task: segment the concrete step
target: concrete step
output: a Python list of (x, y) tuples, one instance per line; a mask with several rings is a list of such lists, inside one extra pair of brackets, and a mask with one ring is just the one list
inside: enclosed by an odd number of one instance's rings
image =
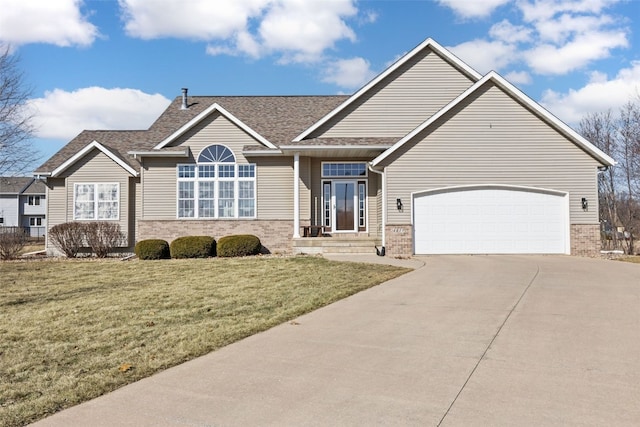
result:
[(324, 238), (313, 238), (297, 239), (293, 241), (293, 249), (294, 253), (318, 254), (323, 253), (338, 253), (361, 254), (376, 254), (376, 246), (381, 244), (379, 240), (375, 238)]

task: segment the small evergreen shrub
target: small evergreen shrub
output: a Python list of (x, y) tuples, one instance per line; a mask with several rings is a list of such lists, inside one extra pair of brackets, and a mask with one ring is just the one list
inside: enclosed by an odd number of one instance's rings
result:
[(135, 246), (134, 251), (137, 257), (142, 260), (149, 260), (166, 259), (170, 258), (170, 248), (167, 241), (160, 239), (149, 239), (140, 241)]
[(213, 237), (205, 236), (183, 236), (185, 237), (180, 237), (172, 241), (170, 245), (170, 253), (172, 258), (204, 258), (216, 255), (216, 243)]
[(258, 237), (253, 235), (233, 235), (220, 238), (217, 245), (217, 254), (221, 257), (235, 257), (255, 255), (260, 253), (262, 245)]

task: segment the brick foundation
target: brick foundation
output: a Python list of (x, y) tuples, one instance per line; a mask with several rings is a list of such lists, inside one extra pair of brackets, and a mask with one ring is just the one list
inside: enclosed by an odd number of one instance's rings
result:
[(217, 239), (224, 236), (236, 234), (252, 234), (258, 237), (267, 253), (292, 253), (292, 243), (293, 221), (280, 220), (162, 220), (138, 220), (138, 236), (140, 240), (151, 239), (163, 239), (170, 242), (177, 237), (199, 235), (208, 235)]
[(600, 237), (600, 228), (598, 224), (572, 224), (570, 229), (571, 251), (571, 255), (595, 257), (600, 255), (601, 242)]
[(413, 227), (409, 223), (404, 225), (387, 225), (385, 228), (385, 236), (386, 240), (385, 247), (386, 255), (394, 257), (400, 256), (404, 257), (413, 255)]

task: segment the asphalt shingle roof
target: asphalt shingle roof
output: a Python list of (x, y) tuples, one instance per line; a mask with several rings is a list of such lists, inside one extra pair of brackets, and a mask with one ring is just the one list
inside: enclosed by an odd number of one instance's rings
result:
[(216, 103), (275, 145), (289, 145), (294, 138), (346, 100), (348, 96), (199, 96), (188, 98), (188, 109), (181, 110), (182, 96), (175, 98), (167, 108), (147, 130), (116, 131), (100, 130), (84, 130), (37, 169), (34, 174), (50, 173), (94, 140), (104, 146), (133, 168), (139, 171), (139, 164), (128, 155), (128, 151), (140, 151), (149, 150), (186, 124), (212, 105)]
[(0, 177), (0, 194), (17, 194), (26, 188), (33, 179), (32, 177)]

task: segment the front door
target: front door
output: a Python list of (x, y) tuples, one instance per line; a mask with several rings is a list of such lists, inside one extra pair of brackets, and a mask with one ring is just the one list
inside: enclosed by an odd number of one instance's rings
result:
[(333, 193), (332, 197), (333, 205), (333, 230), (339, 232), (341, 231), (348, 232), (358, 231), (357, 227), (358, 223), (356, 217), (357, 195), (356, 190), (356, 182), (352, 181), (332, 181)]

